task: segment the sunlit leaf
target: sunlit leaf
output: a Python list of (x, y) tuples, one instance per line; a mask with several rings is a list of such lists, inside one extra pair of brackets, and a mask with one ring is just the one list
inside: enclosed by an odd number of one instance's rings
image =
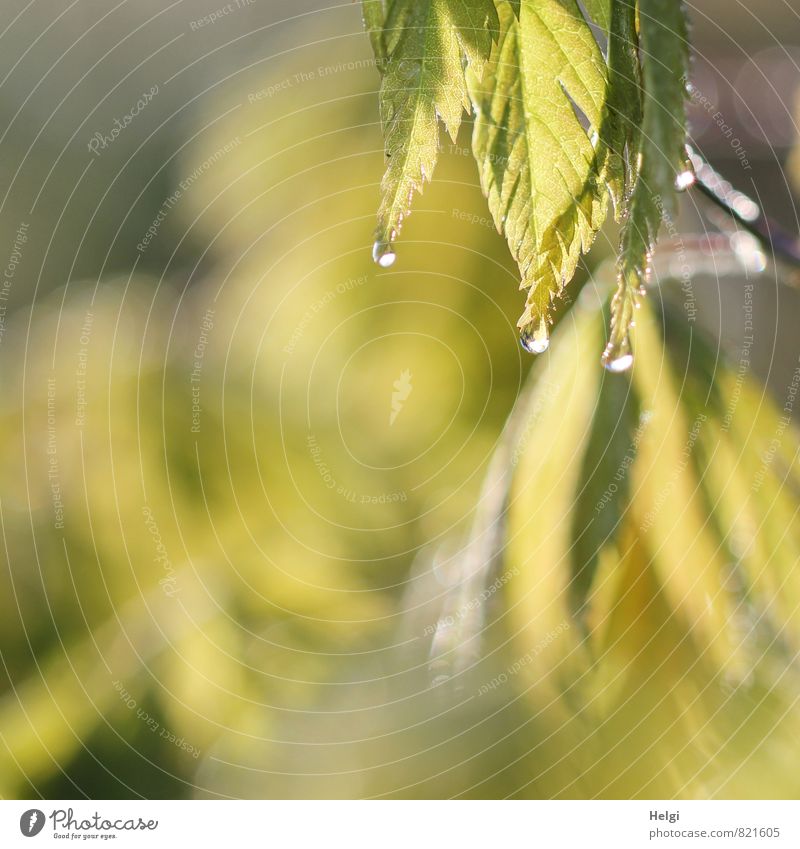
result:
[[(671, 0), (640, 0), (638, 11), (640, 45), (642, 58), (643, 100), (642, 130), (639, 136), (639, 150), (633, 165), (638, 171), (621, 236), (618, 285), (612, 304), (611, 333), (602, 361), (612, 370), (631, 361), (630, 329), (634, 320), (636, 304), (645, 283), (649, 263), (663, 215), (674, 215), (676, 206), (676, 181), (687, 173), (685, 101), (689, 54), (685, 14), (682, 3)], [(623, 13), (625, 4), (614, 3), (615, 12)], [(628, 17), (625, 32), (631, 35)], [(626, 36), (623, 32), (619, 40), (623, 45)]]
[(544, 336), (543, 325), (550, 320), (550, 306), (574, 274), (581, 253), (587, 251), (605, 215), (606, 194), (602, 181), (608, 150), (602, 142), (591, 143), (601, 126), (606, 86), (606, 66), (595, 39), (577, 4), (571, 0), (522, 1), (518, 20), (507, 2), (499, 4), (501, 23), (500, 36), (482, 80), (470, 74), (470, 91), (476, 110), (472, 149), (479, 165), (481, 183), (498, 229), (505, 235), (522, 274), (522, 287), (528, 290), (527, 303), (518, 326), (532, 325)]
[[(633, 361), (630, 332), (662, 218), (675, 212), (675, 192), (693, 181), (686, 155), (685, 92), (689, 51), (682, 0), (590, 0), (582, 6), (575, 0), (498, 0), (496, 20), (493, 4), (471, 0), (431, 0), (422, 3), (396, 2), (388, 6), (383, 32), (377, 32), (383, 6), (373, 1), (365, 4), (365, 22), (385, 75), (380, 98), (388, 162), (373, 258), (385, 267), (395, 259), (392, 247), (415, 193), (430, 178), (438, 155), (438, 117), (454, 139), (468, 100), (474, 109), (473, 151), (496, 228), (505, 236), (521, 274), (521, 288), (528, 292), (520, 322), (522, 345), (534, 354), (546, 350), (554, 317), (553, 302), (563, 294), (604, 220), (609, 194), (623, 226), (620, 242), (618, 289), (611, 306), (611, 331), (602, 362), (612, 371), (625, 371)], [(470, 66), (464, 82), (461, 72), (462, 54)]]
[(373, 3), (364, 8), (374, 46), (377, 42), (383, 74), (380, 96), (380, 108), (388, 163), (381, 187), (382, 195), (376, 234), (375, 260), (389, 265), (394, 258), (390, 247), (410, 210), (414, 191), (422, 191), (425, 181), (430, 180), (438, 158), (440, 118), (451, 137), (455, 140), (464, 110), (469, 108), (463, 63), (464, 56), (479, 74), (491, 48), (496, 16), (493, 3), (488, 0), (396, 0), (388, 3), (382, 36), (374, 33), (378, 13)]

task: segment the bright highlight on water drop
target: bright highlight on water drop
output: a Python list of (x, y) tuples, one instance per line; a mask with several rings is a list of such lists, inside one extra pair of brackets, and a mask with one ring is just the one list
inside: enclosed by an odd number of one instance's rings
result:
[(633, 365), (633, 354), (625, 354), (615, 359), (611, 359), (604, 363), (605, 368), (609, 371), (615, 373), (621, 373), (627, 371)]
[(374, 262), (383, 268), (388, 268), (392, 266), (396, 259), (396, 254), (389, 242), (385, 240), (379, 240), (374, 243), (372, 255)]
[(615, 373), (621, 373), (630, 369), (634, 361), (630, 336), (626, 333), (622, 339), (609, 342), (602, 356), (601, 361), (604, 368), (610, 372)]
[(546, 351), (549, 346), (549, 332), (546, 320), (543, 318), (536, 322), (532, 322), (523, 329), (520, 335), (520, 345), (527, 351), (532, 354), (540, 354)]
[(692, 186), (697, 180), (693, 159), (692, 160), (693, 152), (688, 146), (686, 150), (686, 155), (682, 171), (677, 175), (674, 183), (676, 191), (684, 191)]
[(679, 191), (684, 191), (693, 185), (696, 181), (696, 176), (694, 170), (690, 168), (677, 175), (675, 182), (675, 188)]

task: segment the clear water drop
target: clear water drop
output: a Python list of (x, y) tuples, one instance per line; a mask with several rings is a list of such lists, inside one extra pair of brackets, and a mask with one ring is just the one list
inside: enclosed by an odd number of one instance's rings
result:
[(546, 319), (542, 318), (538, 322), (534, 321), (527, 325), (522, 331), (520, 335), (520, 345), (527, 351), (532, 354), (540, 354), (545, 352), (549, 346), (549, 332)]
[(693, 170), (686, 170), (677, 175), (675, 182), (675, 187), (677, 191), (684, 191), (693, 185), (696, 181), (696, 176)]
[(691, 187), (696, 181), (696, 175), (690, 154), (687, 150), (687, 156), (682, 171), (677, 174), (675, 181), (675, 189), (678, 191), (684, 191)]
[(610, 358), (604, 362), (604, 366), (607, 370), (613, 373), (622, 373), (630, 369), (634, 359), (632, 354), (628, 353), (615, 358)]
[(373, 248), (372, 254), (374, 262), (382, 268), (388, 268), (392, 266), (396, 259), (396, 254), (390, 242), (384, 239), (380, 239), (375, 241)]
[(627, 332), (621, 340), (609, 342), (602, 356), (602, 363), (605, 369), (613, 373), (621, 373), (626, 371), (632, 366), (634, 359), (630, 337)]

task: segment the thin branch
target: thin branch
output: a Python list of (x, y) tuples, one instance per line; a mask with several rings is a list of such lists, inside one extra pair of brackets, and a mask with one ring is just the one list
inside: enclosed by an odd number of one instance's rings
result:
[(735, 220), (748, 232), (758, 239), (772, 257), (800, 267), (800, 241), (797, 236), (789, 233), (767, 216), (759, 204), (747, 195), (739, 191), (716, 171), (692, 148), (687, 148), (695, 171), (696, 179), (694, 186), (720, 209)]

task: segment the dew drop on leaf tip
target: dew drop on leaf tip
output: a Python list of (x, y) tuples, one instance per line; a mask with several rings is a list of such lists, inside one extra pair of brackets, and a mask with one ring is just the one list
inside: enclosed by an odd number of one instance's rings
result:
[(696, 181), (696, 174), (691, 155), (687, 150), (687, 154), (682, 170), (678, 173), (675, 179), (675, 189), (680, 192), (690, 188)]
[(608, 371), (614, 373), (621, 373), (629, 370), (633, 363), (634, 359), (629, 335), (626, 334), (620, 342), (609, 342), (602, 356), (601, 361), (604, 368)]
[(372, 254), (373, 259), (376, 264), (383, 268), (388, 268), (392, 266), (396, 259), (396, 254), (392, 247), (390, 241), (385, 240), (377, 240), (374, 244)]
[(609, 371), (613, 373), (621, 373), (629, 370), (633, 363), (633, 355), (629, 353), (615, 358), (609, 358), (604, 361), (604, 367)]
[(523, 329), (520, 335), (520, 345), (527, 351), (532, 354), (540, 354), (545, 352), (549, 346), (549, 332), (546, 320), (542, 319), (537, 322), (532, 322)]

